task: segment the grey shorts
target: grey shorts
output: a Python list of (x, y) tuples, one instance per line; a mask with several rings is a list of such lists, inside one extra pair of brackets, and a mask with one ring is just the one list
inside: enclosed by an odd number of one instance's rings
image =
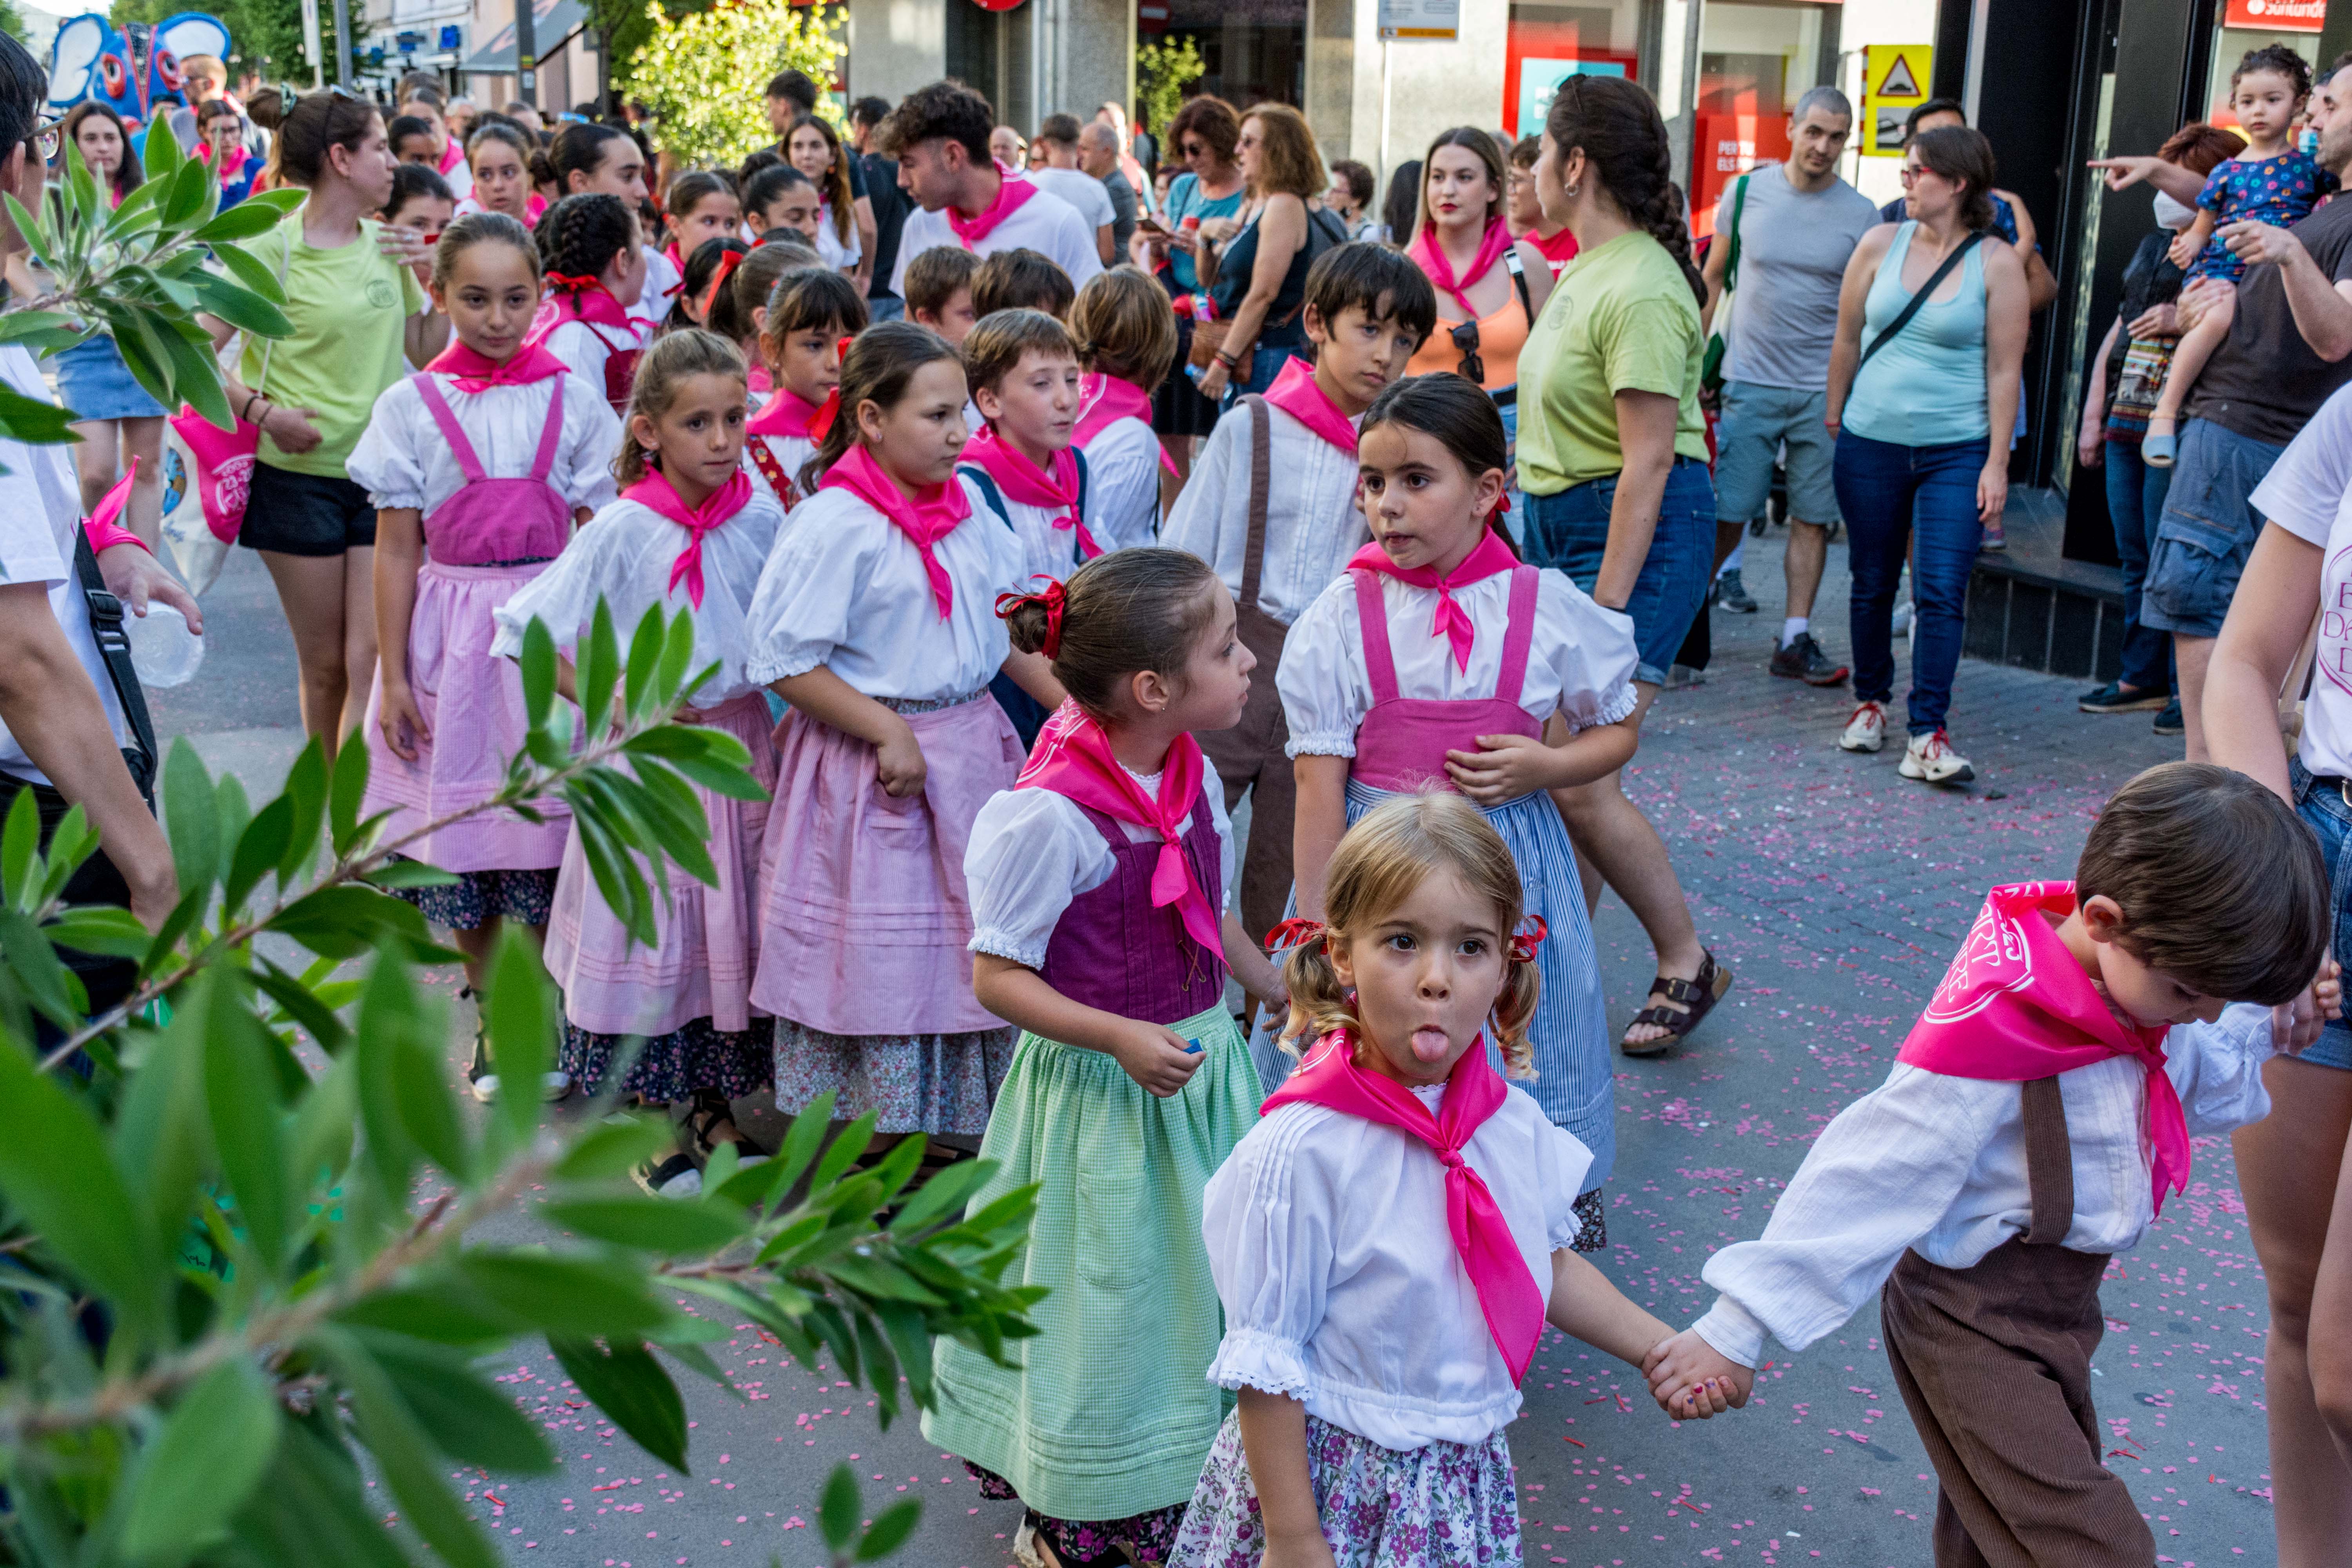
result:
[(1832, 474), (1834, 444), (1824, 425), (1826, 391), (1810, 391), (1729, 382), (1721, 393), (1715, 478), (1718, 522), (1745, 522), (1764, 515), (1776, 457), (1786, 442), (1785, 476), (1790, 519), (1823, 525), (1841, 521)]
[(2171, 484), (2151, 550), (2142, 600), (2140, 624), (2157, 630), (2205, 638), (2217, 637), (2263, 519), (2251, 507), (2250, 497), (2285, 448), (2242, 436), (2210, 421), (2191, 419), (2181, 428)]

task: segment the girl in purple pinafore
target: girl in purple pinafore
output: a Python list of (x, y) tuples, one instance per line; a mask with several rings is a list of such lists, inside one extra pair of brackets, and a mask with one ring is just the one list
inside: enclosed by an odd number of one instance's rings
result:
[[(475, 214), (450, 225), (436, 247), (433, 300), (450, 317), (455, 342), (422, 373), (393, 384), (379, 399), (348, 469), (380, 510), (373, 579), (381, 653), (365, 725), (375, 745), (362, 813), (392, 811), (388, 839), (438, 822), (496, 796), (529, 729), (516, 666), (493, 655), (494, 612), (563, 550), (573, 524), (614, 499), (610, 462), (621, 433), (607, 401), (542, 349), (522, 345), (541, 290), (539, 254), (519, 222), (501, 214)], [(541, 803), (544, 822), (531, 823), (510, 810), (476, 812), (407, 846), (405, 855), (457, 875), (456, 884), (403, 889), (461, 949), (471, 988), (504, 920), (543, 929), (570, 820), (557, 804)], [(470, 1078), (478, 1099), (498, 1093), (478, 1038)], [(553, 1072), (543, 1088), (551, 1099), (568, 1093), (569, 1079)]]
[(1229, 1400), (1205, 1378), (1223, 1325), (1202, 1234), (1202, 1189), (1255, 1118), (1261, 1087), (1223, 997), (1228, 963), (1250, 993), (1275, 1003), (1280, 983), (1224, 900), (1234, 860), (1221, 784), (1191, 731), (1230, 728), (1241, 718), (1255, 658), (1238, 638), (1234, 598), (1207, 565), (1185, 552), (1141, 546), (1105, 555), (1008, 607), (1013, 645), (1046, 654), (1071, 698), (1048, 721), (1017, 784), (982, 808), (965, 865), (974, 906), (974, 990), (985, 1006), (1024, 1028), (981, 1151), (1001, 1169), (972, 1198), (975, 1208), (1034, 1182), (1040, 1187), (1029, 1240), (1003, 1281), (1048, 1288), (1017, 1369), (942, 1339), (934, 1356), (939, 1398), (924, 1421), (925, 1436), (964, 1459), (989, 1495), (1024, 1502), (1025, 1526), (1063, 1564), (1163, 1561)]

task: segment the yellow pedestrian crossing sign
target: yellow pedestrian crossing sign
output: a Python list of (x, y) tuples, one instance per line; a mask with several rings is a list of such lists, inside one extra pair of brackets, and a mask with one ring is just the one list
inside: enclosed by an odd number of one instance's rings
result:
[(1904, 126), (1911, 110), (1928, 97), (1932, 78), (1933, 45), (1923, 44), (1877, 44), (1865, 46), (1864, 81), (1864, 155), (1898, 157), (1904, 153)]

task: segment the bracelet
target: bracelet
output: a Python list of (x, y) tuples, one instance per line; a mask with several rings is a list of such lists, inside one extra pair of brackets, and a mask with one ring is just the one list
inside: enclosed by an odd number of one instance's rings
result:
[(1231, 373), (1238, 371), (1238, 357), (1229, 354), (1226, 351), (1221, 350), (1213, 357)]
[(240, 412), (239, 417), (242, 422), (252, 423), (251, 411), (254, 403), (259, 400), (265, 395), (262, 392), (256, 391), (248, 394), (247, 399)]

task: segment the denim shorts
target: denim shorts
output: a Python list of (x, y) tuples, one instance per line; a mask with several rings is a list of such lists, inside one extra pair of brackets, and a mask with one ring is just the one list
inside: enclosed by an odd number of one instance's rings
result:
[[(1717, 510), (1712, 483), (1705, 463), (1677, 455), (1668, 475), (1656, 527), (1632, 594), (1622, 609), (1634, 622), (1639, 660), (1635, 680), (1662, 686), (1675, 657), (1702, 610), (1713, 571)], [(1536, 565), (1559, 568), (1589, 594), (1595, 584), (1608, 542), (1611, 514), (1618, 477), (1586, 481), (1552, 495), (1529, 495), (1522, 541), (1526, 558)]]
[(2249, 499), (2285, 448), (2237, 434), (2210, 420), (2191, 419), (2181, 429), (2170, 486), (2150, 552), (2142, 594), (2141, 624), (2157, 630), (2206, 638), (2217, 637), (2263, 521)]
[[(2297, 758), (2290, 761), (2290, 775), (2300, 817), (2317, 834), (2327, 869), (2332, 899), (2330, 951), (2337, 962), (2352, 972), (2352, 803), (2347, 803), (2342, 781), (2315, 778)], [(2326, 1023), (2319, 1039), (2297, 1059), (2315, 1065), (2352, 1071), (2352, 1023), (2338, 1018)]]
[(1722, 389), (1715, 474), (1718, 520), (1727, 522), (1747, 522), (1765, 514), (1776, 458), (1785, 442), (1785, 475), (1790, 519), (1817, 524), (1832, 524), (1841, 521), (1832, 472), (1835, 444), (1825, 426), (1826, 393), (1729, 382)]

